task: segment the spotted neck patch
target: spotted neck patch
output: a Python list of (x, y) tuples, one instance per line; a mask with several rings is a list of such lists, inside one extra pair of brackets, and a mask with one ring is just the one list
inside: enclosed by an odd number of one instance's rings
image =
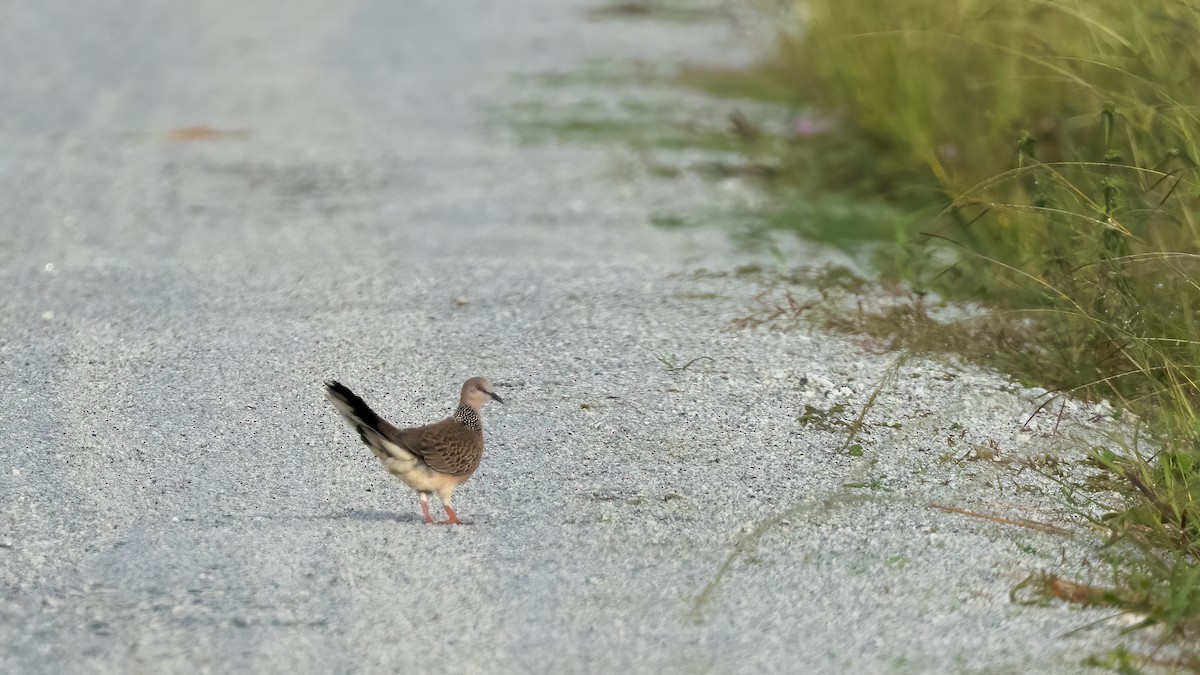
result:
[(478, 413), (469, 406), (465, 404), (461, 404), (456, 410), (453, 416), (455, 420), (467, 427), (474, 430), (481, 430), (481, 422)]

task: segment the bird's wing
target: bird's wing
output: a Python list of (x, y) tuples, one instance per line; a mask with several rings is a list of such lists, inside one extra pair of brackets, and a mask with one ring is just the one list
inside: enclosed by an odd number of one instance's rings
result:
[(434, 470), (454, 475), (469, 475), (479, 466), (483, 450), (483, 440), (482, 433), (468, 428), (453, 418), (448, 418), (442, 421), (424, 426), (397, 430), (394, 440), (406, 449), (423, 460)]

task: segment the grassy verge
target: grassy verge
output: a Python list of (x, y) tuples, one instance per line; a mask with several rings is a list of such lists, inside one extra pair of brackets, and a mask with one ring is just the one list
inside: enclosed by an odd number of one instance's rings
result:
[[(1200, 201), (1200, 40), (1200, 5), (1184, 1), (960, 0), (934, 3), (917, 0), (806, 0), (783, 20), (788, 28), (759, 66), (733, 71), (694, 69), (683, 80), (716, 96), (782, 103), (793, 113), (785, 138), (743, 144), (743, 159), (773, 199), (763, 213), (768, 225), (833, 240), (876, 243), (877, 265), (887, 276), (947, 297), (980, 300), (1001, 311), (989, 329), (965, 336), (988, 348), (958, 347), (1041, 386), (1077, 396), (1114, 400), (1144, 421), (1136, 442), (1093, 450), (1093, 461), (1128, 498), (1100, 521), (1130, 563), (1115, 572), (1113, 590), (1067, 598), (1126, 607), (1177, 633), (1200, 628), (1200, 239), (1196, 208)], [(919, 341), (942, 335), (914, 303), (893, 329)], [(753, 139), (763, 134), (743, 120), (740, 137)]]
[[(1125, 497), (1095, 522), (1107, 531), (1114, 568), (1111, 587), (1082, 586), (1054, 576), (1031, 577), (1020, 593), (1126, 609), (1175, 634), (1193, 635), (1200, 626), (1200, 277), (1200, 224), (1195, 213), (1200, 195), (1200, 5), (1191, 0), (945, 0), (804, 0), (778, 16), (779, 28), (763, 59), (747, 69), (691, 68), (675, 81), (727, 103), (701, 114), (655, 97), (653, 104), (633, 97), (614, 116), (585, 102), (578, 113), (551, 120), (534, 111), (525, 130), (535, 136), (629, 143), (644, 153), (650, 175), (671, 180), (686, 172), (753, 183), (761, 197), (739, 213), (762, 230), (788, 230), (855, 251), (868, 251), (886, 281), (903, 282), (912, 299), (874, 315), (827, 312), (827, 326), (893, 338), (904, 350), (953, 350), (1065, 395), (1109, 400), (1141, 419), (1135, 439), (1092, 449), (1089, 459), (1108, 479), (1066, 487), (1081, 500), (1115, 490)], [(929, 291), (954, 299), (979, 301), (993, 309), (986, 321), (957, 326), (931, 319), (923, 300)], [(635, 72), (619, 79), (662, 92), (662, 73)], [(830, 282), (850, 295), (864, 292), (858, 280), (844, 276)], [(604, 16), (651, 14), (612, 4)], [(689, 219), (661, 213), (658, 224), (676, 227)], [(693, 157), (683, 164), (669, 160), (672, 152)]]

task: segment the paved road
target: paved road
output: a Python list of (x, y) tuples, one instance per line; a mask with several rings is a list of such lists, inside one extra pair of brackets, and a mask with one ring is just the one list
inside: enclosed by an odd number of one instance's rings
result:
[[(420, 0), (186, 2), (43, 0), (0, 8), (0, 523), (0, 673), (256, 672), (990, 672), (1067, 671), (1118, 640), (1110, 625), (1072, 632), (1104, 614), (1010, 604), (1008, 591), (1029, 572), (1082, 560), (1076, 541), (928, 508), (932, 500), (993, 514), (1069, 523), (1051, 484), (982, 462), (944, 461), (993, 440), (1006, 456), (1067, 447), (1018, 429), (1031, 407), (1025, 393), (995, 375), (921, 360), (908, 363), (867, 419), (862, 458), (838, 451), (850, 421), (897, 357), (819, 332), (734, 329), (760, 288), (726, 273), (740, 260), (719, 231), (658, 231), (645, 224), (662, 204), (703, 200), (703, 185), (611, 178), (637, 164), (614, 149), (517, 145), (496, 112), (524, 97), (559, 96), (518, 75), (576, 68), (594, 59), (711, 57), (734, 44), (726, 27), (589, 21), (584, 2)], [(489, 448), (483, 467), (455, 498), (468, 528), (422, 526), (415, 498), (385, 474), (321, 398), (319, 382), (336, 376), (401, 425), (444, 416), (462, 378), (487, 374), (508, 403), (485, 411)], [(825, 409), (844, 402), (845, 417), (805, 428), (796, 421), (806, 405)]]

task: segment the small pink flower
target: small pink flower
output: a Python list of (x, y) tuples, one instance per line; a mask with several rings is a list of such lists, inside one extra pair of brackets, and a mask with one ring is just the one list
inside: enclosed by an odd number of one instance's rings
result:
[(833, 126), (832, 121), (827, 118), (817, 117), (806, 115), (800, 115), (794, 119), (792, 127), (793, 136), (799, 138), (806, 138), (821, 135), (829, 132)]

